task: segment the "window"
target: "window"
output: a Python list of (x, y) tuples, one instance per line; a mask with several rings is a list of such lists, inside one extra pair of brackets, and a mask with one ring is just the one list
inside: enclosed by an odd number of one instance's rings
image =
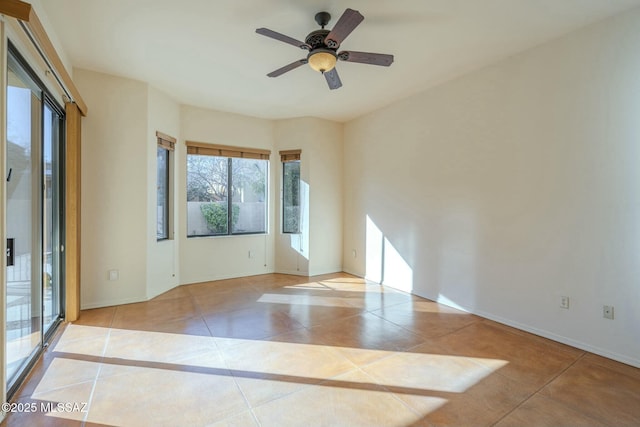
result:
[(157, 240), (165, 240), (170, 238), (171, 210), (170, 188), (171, 176), (170, 163), (171, 153), (174, 149), (175, 139), (159, 132), (155, 132), (158, 139), (157, 154)]
[(187, 141), (187, 237), (247, 234), (259, 234), (267, 232), (267, 192), (269, 151), (198, 143)]
[(280, 151), (283, 170), (283, 180), (282, 231), (284, 233), (300, 233), (300, 150)]

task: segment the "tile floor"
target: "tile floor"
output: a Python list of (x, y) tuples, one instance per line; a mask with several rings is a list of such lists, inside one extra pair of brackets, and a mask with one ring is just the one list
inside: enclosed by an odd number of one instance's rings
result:
[[(16, 397), (15, 402), (32, 405), (36, 412), (10, 414), (0, 426), (279, 426), (640, 426), (640, 370), (425, 300), (341, 274), (310, 278), (273, 274), (178, 287), (148, 302), (84, 311), (78, 321), (63, 328)], [(47, 410), (59, 403), (71, 404), (59, 411)]]

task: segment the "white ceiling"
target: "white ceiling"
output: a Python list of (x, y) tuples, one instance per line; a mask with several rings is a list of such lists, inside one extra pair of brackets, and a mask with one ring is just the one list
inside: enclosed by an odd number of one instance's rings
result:
[[(312, 116), (339, 121), (346, 121), (479, 67), (545, 42), (577, 28), (640, 5), (640, 0), (398, 0), (392, 1), (336, 0), (42, 0), (42, 6), (73, 66), (144, 81), (164, 91), (181, 103), (265, 118), (284, 118)], [(331, 92), (320, 74), (304, 66), (276, 78), (268, 78), (266, 74), (305, 56), (305, 52), (290, 45), (256, 34), (255, 28), (265, 27), (301, 40), (311, 31), (319, 28), (314, 20), (315, 13), (325, 10), (332, 14), (331, 28), (347, 6), (360, 11), (366, 18), (343, 43), (341, 49), (395, 54), (395, 62), (388, 68), (340, 61), (337, 66), (344, 87)]]

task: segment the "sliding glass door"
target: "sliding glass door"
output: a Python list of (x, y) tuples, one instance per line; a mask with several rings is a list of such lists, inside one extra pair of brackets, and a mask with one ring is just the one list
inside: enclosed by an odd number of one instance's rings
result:
[(46, 334), (61, 316), (61, 247), (61, 223), (60, 216), (61, 208), (60, 149), (63, 117), (55, 110), (52, 104), (44, 103), (43, 130), (43, 216), (43, 278), (43, 319), (44, 331)]
[(30, 73), (27, 66), (12, 47), (8, 56), (7, 85), (6, 210), (7, 246), (6, 299), (6, 375), (9, 394), (43, 347), (46, 339), (61, 318), (62, 260), (62, 211), (61, 178), (62, 166), (60, 153), (64, 118), (62, 112), (47, 95), (43, 87)]

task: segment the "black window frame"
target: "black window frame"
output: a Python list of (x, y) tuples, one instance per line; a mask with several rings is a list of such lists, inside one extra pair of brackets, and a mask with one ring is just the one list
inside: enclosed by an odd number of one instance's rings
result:
[[(301, 204), (300, 181), (301, 183), (300, 174), (300, 170), (301, 164), (300, 160), (296, 160), (292, 161), (282, 161), (282, 186), (283, 190), (282, 205), (282, 222), (281, 226), (282, 234), (300, 234), (301, 230), (301, 219), (300, 210)], [(286, 190), (287, 174), (287, 170), (288, 165), (296, 165), (298, 169), (297, 190), (297, 205), (298, 209), (297, 228), (294, 230), (287, 229), (287, 206), (285, 205), (287, 197)]]
[[(189, 156), (202, 156), (223, 158), (227, 160), (227, 189), (233, 189), (233, 163), (234, 159), (241, 160), (257, 160), (265, 162), (265, 192), (264, 196), (265, 202), (265, 213), (264, 230), (259, 231), (237, 232), (233, 232), (233, 191), (227, 190), (227, 233), (193, 234), (189, 234), (189, 228), (187, 223), (187, 238), (218, 237), (238, 236), (247, 235), (267, 235), (269, 228), (268, 224), (269, 200), (269, 170), (270, 162), (268, 159), (248, 158), (229, 156), (187, 153), (187, 164), (186, 168), (187, 174), (187, 188), (189, 183), (188, 175), (189, 171), (188, 164), (188, 160)], [(187, 203), (190, 201), (187, 197)]]
[[(163, 210), (164, 215), (163, 232), (162, 236), (158, 235), (158, 222), (159, 218), (157, 216), (156, 229), (156, 240), (159, 241), (169, 240), (170, 236), (171, 206), (170, 200), (171, 194), (170, 182), (171, 172), (170, 170), (171, 166), (171, 150), (158, 144), (157, 149), (157, 159), (159, 153), (162, 151), (166, 161), (166, 170), (163, 177), (166, 190), (165, 193), (165, 202)], [(156, 197), (159, 198), (159, 182), (157, 181), (157, 185)], [(158, 175), (159, 162), (156, 165), (156, 174)], [(158, 198), (156, 204), (156, 211), (158, 204)]]

